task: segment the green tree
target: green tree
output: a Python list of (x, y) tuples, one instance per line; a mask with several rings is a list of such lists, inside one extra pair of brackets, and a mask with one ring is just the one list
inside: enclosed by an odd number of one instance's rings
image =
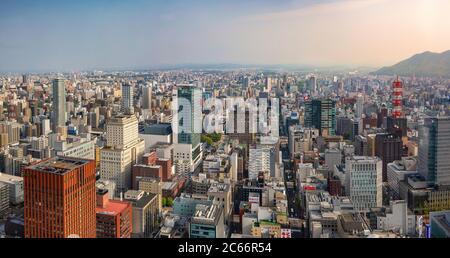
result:
[(214, 133), (210, 135), (211, 138), (213, 142), (217, 142), (221, 140), (222, 135), (219, 133)]
[(205, 142), (209, 145), (212, 145), (213, 144), (213, 140), (208, 136), (206, 135), (202, 135), (201, 137), (201, 141), (204, 142)]
[(173, 198), (172, 197), (168, 197), (167, 200), (166, 205), (167, 203), (167, 207), (172, 207), (173, 203)]

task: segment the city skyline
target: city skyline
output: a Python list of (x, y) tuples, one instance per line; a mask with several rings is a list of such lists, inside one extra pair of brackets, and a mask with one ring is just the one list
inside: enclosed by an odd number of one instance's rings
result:
[(140, 69), (164, 67), (178, 65), (218, 64), (259, 65), (336, 66), (361, 66), (378, 67), (390, 65), (416, 54), (427, 51), (440, 52), (448, 50), (450, 36), (441, 32), (450, 29), (450, 21), (445, 18), (445, 10), (450, 9), (450, 3), (443, 0), (390, 1), (386, 0), (338, 0), (230, 1), (222, 2), (200, 1), (94, 1), (79, 1), (72, 3), (48, 0), (40, 1), (2, 1), (0, 13), (0, 33), (4, 35), (0, 41), (0, 72), (73, 71), (95, 69)]

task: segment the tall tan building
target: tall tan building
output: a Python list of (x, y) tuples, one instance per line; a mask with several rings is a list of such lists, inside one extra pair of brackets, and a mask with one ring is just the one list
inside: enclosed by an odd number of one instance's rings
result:
[(124, 116), (118, 116), (111, 118), (107, 124), (106, 133), (106, 146), (100, 150), (100, 177), (103, 179), (115, 182), (116, 186), (115, 196), (119, 197), (120, 193), (124, 193), (131, 188), (132, 178), (132, 166), (142, 159), (145, 147), (144, 140), (138, 137), (138, 121), (135, 115), (128, 115)]

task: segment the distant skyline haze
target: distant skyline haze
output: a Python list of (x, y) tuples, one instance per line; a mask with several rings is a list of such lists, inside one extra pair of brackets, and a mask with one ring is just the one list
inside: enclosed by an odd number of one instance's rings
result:
[(256, 65), (289, 64), (320, 66), (360, 66), (379, 67), (392, 65), (415, 54), (430, 51), (439, 53), (450, 49), (450, 18), (450, 1), (446, 0), (257, 0), (240, 1), (236, 0), (219, 1), (197, 0), (158, 0), (150, 1), (138, 0), (122, 1), (118, 0), (72, 1), (42, 0), (1, 0), (0, 5), (0, 71), (31, 71), (42, 70), (51, 71), (96, 69), (147, 68), (183, 64), (252, 64)]

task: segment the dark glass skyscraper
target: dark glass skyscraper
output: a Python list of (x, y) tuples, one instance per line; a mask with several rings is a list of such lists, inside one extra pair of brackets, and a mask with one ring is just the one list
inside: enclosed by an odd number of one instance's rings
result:
[(202, 94), (200, 89), (193, 86), (178, 86), (177, 92), (178, 108), (179, 115), (178, 118), (178, 143), (183, 144), (190, 144), (195, 148), (200, 142), (201, 135), (202, 129)]
[(450, 117), (434, 117), (432, 118), (426, 118), (423, 125), (419, 128), (419, 167), (418, 171), (422, 175), (432, 184), (439, 185), (450, 185)]
[(335, 135), (336, 125), (336, 114), (335, 101), (328, 99), (321, 100), (310, 100), (305, 103), (305, 117), (304, 121), (305, 127), (313, 127), (319, 129), (321, 135)]

